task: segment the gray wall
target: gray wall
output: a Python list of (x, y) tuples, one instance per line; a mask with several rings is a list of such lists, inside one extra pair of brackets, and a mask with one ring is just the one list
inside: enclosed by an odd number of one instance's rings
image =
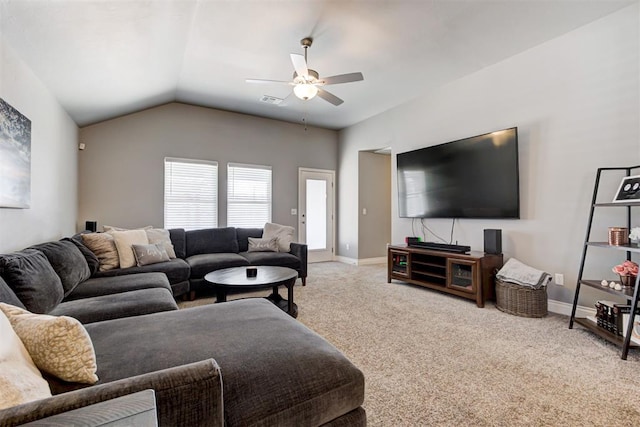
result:
[[(411, 220), (398, 218), (395, 173), (395, 157), (397, 153), (514, 126), (519, 128), (521, 211), (521, 220), (458, 220), (453, 240), (483, 251), (483, 228), (499, 228), (503, 230), (503, 249), (506, 259), (513, 257), (542, 270), (565, 274), (565, 287), (550, 285), (549, 298), (566, 303), (571, 303), (576, 281), (596, 168), (606, 166), (630, 166), (640, 164), (640, 31), (638, 3), (620, 11), (445, 86), (439, 90), (421, 94), (414, 100), (340, 132), (339, 161), (339, 255), (360, 258), (360, 253), (345, 251), (345, 243), (354, 241), (358, 233), (376, 231), (361, 229), (358, 201), (353, 196), (357, 190), (358, 151), (391, 146), (393, 155), (392, 186), (392, 243), (403, 243), (404, 237), (411, 234)], [(610, 267), (620, 261), (623, 254), (605, 251), (589, 261), (589, 278), (615, 278)], [(594, 238), (606, 240), (606, 227), (619, 224), (623, 218), (612, 209), (600, 213)], [(451, 220), (427, 220), (428, 226), (442, 236), (449, 236)], [(604, 199), (611, 199), (619, 181), (617, 177), (604, 186)], [(583, 305), (592, 307), (592, 298), (604, 296), (590, 289), (580, 301)]]
[(0, 97), (31, 120), (31, 204), (29, 209), (16, 209), (0, 208), (0, 252), (4, 253), (21, 249), (32, 244), (59, 238), (73, 234), (75, 230), (77, 202), (77, 160), (78, 128), (49, 91), (0, 36)]
[(391, 156), (362, 151), (359, 154), (358, 177), (358, 200), (359, 208), (358, 212), (359, 218), (358, 237), (359, 259), (386, 257), (386, 245), (391, 242)]
[(219, 226), (226, 226), (226, 168), (228, 161), (272, 166), (273, 222), (297, 227), (297, 217), (290, 214), (291, 208), (297, 208), (298, 168), (304, 167), (335, 170), (337, 162), (337, 132), (310, 127), (305, 131), (304, 126), (245, 115), (178, 103), (166, 105), (86, 127), (81, 129), (80, 138), (87, 148), (79, 154), (79, 191), (78, 228), (83, 227), (86, 220), (97, 220), (99, 226), (108, 225), (131, 227), (150, 225), (163, 227), (163, 203), (164, 157), (176, 157), (217, 161), (219, 170)]

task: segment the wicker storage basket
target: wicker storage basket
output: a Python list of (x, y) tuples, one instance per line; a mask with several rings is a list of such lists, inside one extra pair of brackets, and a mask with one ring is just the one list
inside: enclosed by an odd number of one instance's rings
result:
[(548, 314), (547, 307), (547, 295), (546, 286), (536, 289), (526, 287), (502, 281), (496, 278), (496, 307), (501, 311), (518, 316), (536, 318), (543, 317)]

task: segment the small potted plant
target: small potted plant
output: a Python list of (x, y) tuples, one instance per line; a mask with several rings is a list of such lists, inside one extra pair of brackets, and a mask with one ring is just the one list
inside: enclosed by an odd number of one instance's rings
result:
[(629, 234), (629, 239), (631, 246), (637, 247), (639, 246), (640, 238), (640, 227), (632, 227), (631, 230)]
[(632, 261), (628, 260), (622, 263), (617, 265), (612, 268), (612, 271), (620, 276), (620, 279), (622, 286), (631, 286), (635, 285), (636, 277), (638, 274), (638, 264)]

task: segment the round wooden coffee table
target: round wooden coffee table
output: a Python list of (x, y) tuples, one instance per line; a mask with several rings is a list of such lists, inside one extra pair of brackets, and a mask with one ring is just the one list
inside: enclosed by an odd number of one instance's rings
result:
[[(218, 270), (209, 273), (204, 276), (205, 281), (215, 286), (217, 303), (226, 302), (227, 294), (229, 290), (240, 290), (247, 291), (268, 288), (272, 288), (272, 293), (267, 298), (294, 318), (297, 317), (298, 311), (297, 307), (293, 300), (293, 288), (298, 275), (297, 271), (287, 267), (267, 266), (257, 266), (257, 273), (255, 277), (247, 277), (247, 267), (235, 267)], [(282, 285), (287, 287), (287, 299), (283, 299), (278, 292), (278, 287)]]

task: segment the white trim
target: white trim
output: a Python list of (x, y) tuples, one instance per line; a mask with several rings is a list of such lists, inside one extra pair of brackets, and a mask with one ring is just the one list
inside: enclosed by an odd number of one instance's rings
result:
[[(555, 300), (548, 300), (548, 310), (554, 313), (569, 316), (571, 316), (572, 304), (567, 303)], [(596, 312), (595, 308), (586, 307), (582, 306), (578, 306), (576, 310), (576, 317), (595, 316)]]
[(343, 256), (334, 256), (335, 261), (350, 265), (354, 265), (357, 266), (358, 264), (358, 260), (356, 259), (351, 258)]
[(358, 266), (366, 265), (383, 264), (387, 262), (387, 258), (385, 257), (370, 258), (364, 259), (357, 259), (341, 256), (335, 256), (333, 260), (346, 264)]

